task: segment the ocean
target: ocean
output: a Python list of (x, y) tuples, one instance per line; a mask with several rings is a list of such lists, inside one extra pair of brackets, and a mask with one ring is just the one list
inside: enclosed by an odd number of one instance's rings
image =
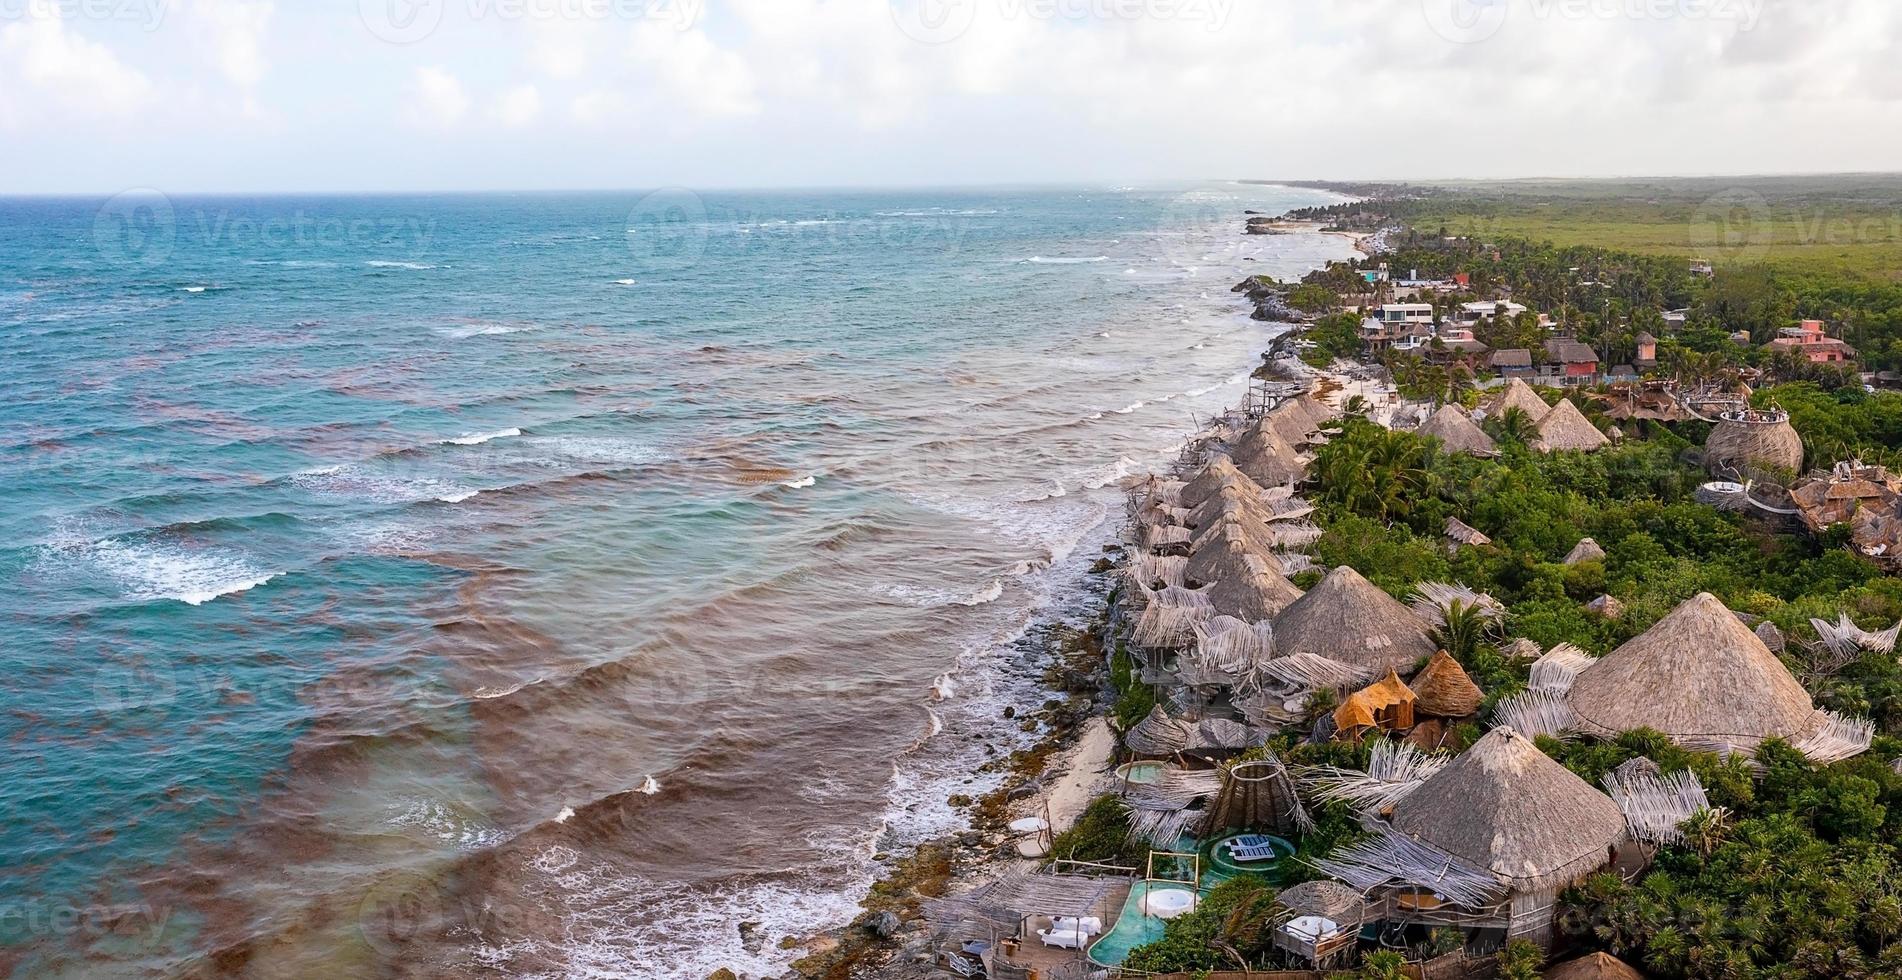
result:
[(182, 197), (137, 190), (108, 200), (0, 199), (0, 666), (8, 678), (0, 724), (0, 967), (14, 976), (81, 975), (704, 977), (717, 968), (772, 976), (799, 954), (776, 943), (849, 920), (885, 853), (963, 826), (946, 797), (997, 785), (980, 766), (1034, 738), (1003, 714), (1044, 702), (1031, 626), (1089, 615), (1095, 561), (1122, 519), (1119, 479), (1166, 464), (1201, 420), (1237, 402), (1273, 331), (1227, 291), (1247, 273), (1293, 276), (1352, 251), (1338, 235), (1241, 236), (1244, 208), (1271, 213), (1336, 199), (1320, 191), (1220, 182), (1169, 187), (850, 192), (507, 194), (443, 196)]

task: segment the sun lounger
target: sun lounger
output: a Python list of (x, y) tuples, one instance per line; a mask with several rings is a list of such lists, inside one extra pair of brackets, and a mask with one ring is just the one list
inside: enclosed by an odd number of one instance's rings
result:
[(1037, 932), (1044, 945), (1052, 947), (1070, 949), (1080, 949), (1087, 943), (1088, 937), (1082, 932), (1072, 929), (1061, 930), (1053, 929), (1044, 929)]
[(1231, 850), (1246, 848), (1250, 849), (1272, 845), (1272, 839), (1264, 835), (1250, 834), (1234, 837), (1224, 843)]
[(1278, 855), (1276, 850), (1271, 844), (1259, 847), (1231, 849), (1230, 854), (1235, 861), (1242, 863), (1247, 863), (1274, 860)]
[(1053, 918), (1052, 931), (1076, 930), (1087, 936), (1093, 936), (1102, 932), (1103, 928), (1100, 918), (1093, 916), (1074, 918), (1059, 916)]

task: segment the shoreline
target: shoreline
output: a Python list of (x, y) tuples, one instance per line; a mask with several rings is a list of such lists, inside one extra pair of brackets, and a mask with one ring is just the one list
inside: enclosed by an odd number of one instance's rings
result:
[[(1045, 860), (1042, 850), (1019, 851), (1020, 842), (1050, 839), (1072, 827), (1091, 803), (1112, 788), (1118, 740), (1108, 716), (1115, 697), (1109, 682), (1109, 655), (1103, 644), (1117, 606), (1118, 591), (1106, 589), (1087, 626), (1078, 629), (1055, 622), (1042, 625), (1058, 636), (1052, 651), (1058, 660), (1041, 682), (1052, 698), (1038, 715), (1050, 726), (1042, 740), (1002, 761), (1010, 767), (1002, 785), (974, 800), (952, 799), (972, 815), (968, 827), (918, 844), (912, 853), (893, 859), (861, 904), (862, 912), (847, 924), (814, 932), (781, 948), (807, 950), (778, 980), (846, 980), (874, 968), (882, 979), (919, 980), (947, 975), (934, 963), (920, 906), (926, 900), (968, 892), (1012, 870), (1035, 868)], [(1277, 221), (1282, 234), (1313, 234), (1346, 238), (1365, 255), (1367, 234), (1324, 229), (1319, 222)], [(1323, 382), (1322, 390), (1350, 392), (1364, 379), (1296, 362), (1298, 370)], [(1111, 558), (1122, 553), (1122, 542), (1113, 538), (1090, 575), (1111, 574)], [(1048, 828), (1026, 836), (1009, 831), (1011, 822), (1047, 816)], [(1272, 340), (1300, 330), (1300, 323), (1274, 323)], [(1184, 434), (1185, 445), (1207, 436), (1207, 428)], [(729, 971), (716, 971), (708, 980), (740, 980)], [(1268, 362), (1260, 361), (1243, 367), (1252, 372)], [(1078, 698), (1080, 685), (1088, 688), (1087, 699)]]

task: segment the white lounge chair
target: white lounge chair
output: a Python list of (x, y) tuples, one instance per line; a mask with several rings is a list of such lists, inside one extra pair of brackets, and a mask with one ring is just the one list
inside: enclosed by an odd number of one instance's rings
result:
[(1274, 860), (1278, 855), (1276, 850), (1271, 844), (1258, 847), (1244, 848), (1235, 848), (1230, 851), (1231, 856), (1237, 863), (1250, 863)]
[(1081, 949), (1088, 941), (1089, 937), (1079, 930), (1071, 929), (1057, 929), (1053, 928), (1036, 931), (1044, 945), (1052, 947), (1068, 949)]
[(1093, 916), (1077, 918), (1058, 916), (1053, 918), (1052, 931), (1075, 930), (1087, 936), (1094, 936), (1104, 931), (1100, 918)]

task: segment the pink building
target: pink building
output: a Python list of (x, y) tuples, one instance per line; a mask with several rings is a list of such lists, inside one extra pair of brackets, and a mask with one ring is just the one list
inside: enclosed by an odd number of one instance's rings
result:
[(1802, 320), (1797, 327), (1779, 329), (1777, 337), (1765, 346), (1772, 351), (1792, 351), (1804, 357), (1813, 363), (1839, 363), (1853, 360), (1857, 352), (1844, 341), (1827, 336), (1823, 320)]

